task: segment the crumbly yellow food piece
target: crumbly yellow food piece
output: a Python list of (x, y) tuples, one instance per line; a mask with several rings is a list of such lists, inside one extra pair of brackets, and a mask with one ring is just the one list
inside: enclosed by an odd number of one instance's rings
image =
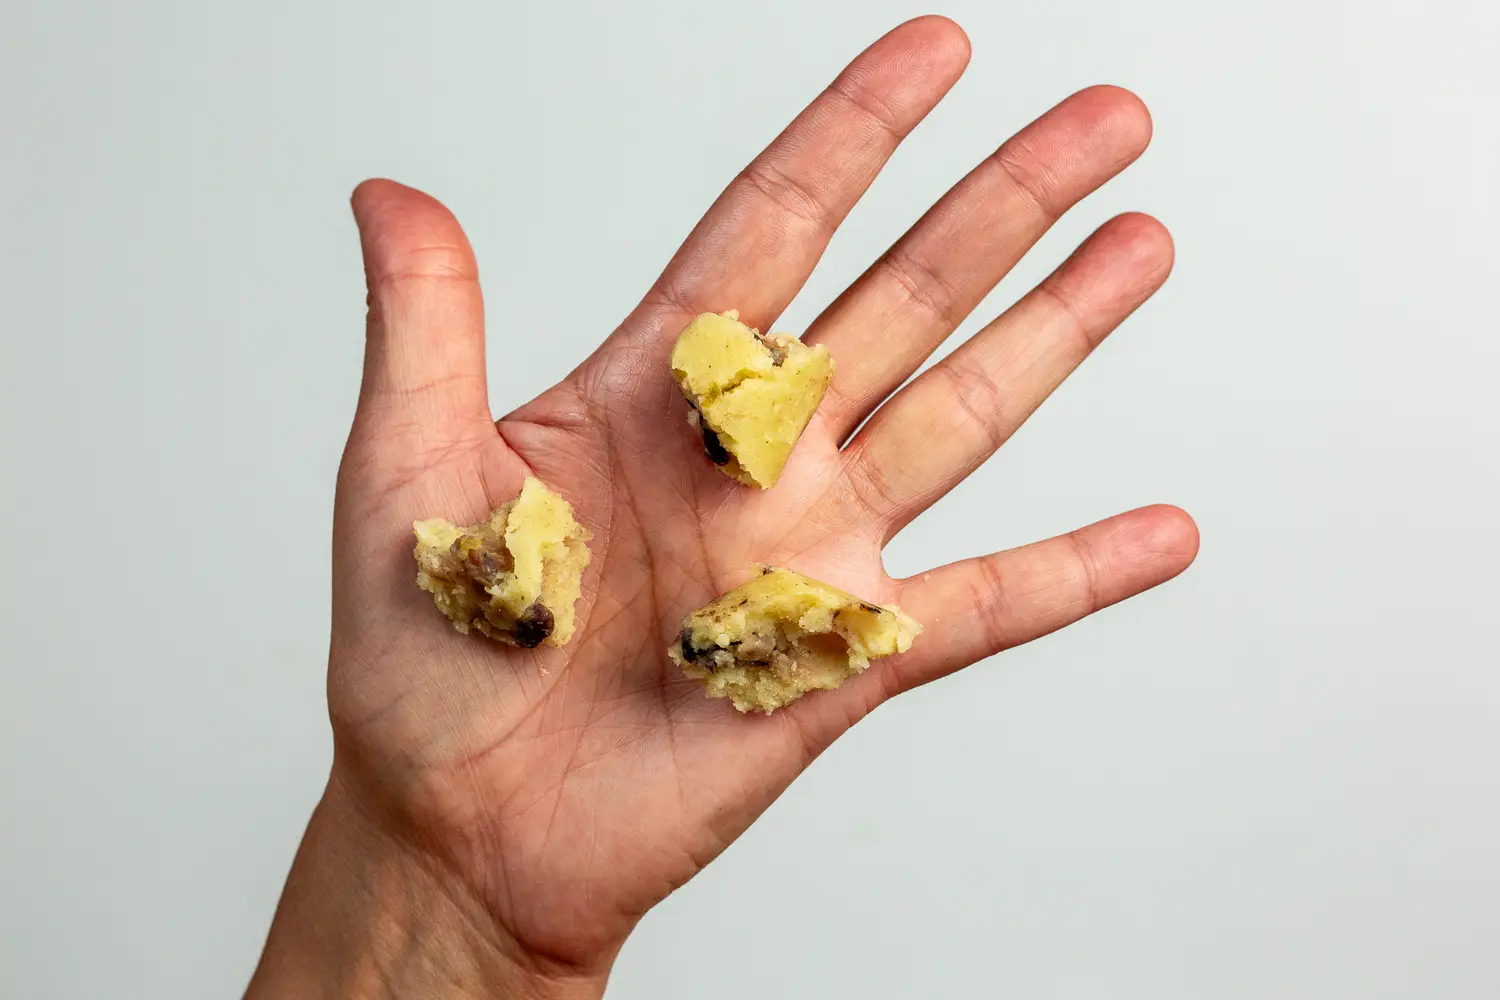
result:
[(701, 431), (706, 453), (725, 474), (747, 485), (769, 488), (775, 484), (791, 452), (824, 395), (835, 368), (826, 346), (809, 347), (790, 334), (774, 333), (765, 335), (739, 322), (737, 310), (720, 314), (706, 313), (695, 318), (677, 338), (670, 361), (674, 376), (693, 408), (688, 420)]
[(484, 523), (462, 528), (438, 517), (413, 523), (418, 586), (432, 594), (435, 604), (463, 634), (473, 629), (493, 639), (528, 648), (544, 643), (563, 646), (574, 632), (574, 605), (579, 595), (582, 574), (590, 559), (587, 543), (592, 535), (575, 520), (568, 502), (537, 479), (528, 476), (518, 497), (496, 509)]
[(847, 678), (864, 670), (873, 659), (908, 650), (922, 626), (895, 607), (881, 607), (791, 570), (763, 566), (759, 576), (685, 617), (678, 641), (667, 652), (687, 676), (700, 680), (710, 697), (729, 697), (737, 710), (769, 712), (791, 703), (809, 690), (836, 688)]

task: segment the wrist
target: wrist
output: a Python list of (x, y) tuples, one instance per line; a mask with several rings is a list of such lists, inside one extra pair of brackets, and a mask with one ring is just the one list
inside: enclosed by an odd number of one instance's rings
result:
[(369, 1000), (414, 996), (476, 1000), (523, 998), (539, 1000), (594, 1000), (602, 995), (609, 969), (590, 972), (563, 967), (529, 952), (498, 925), (472, 893), (398, 837), (380, 829), (357, 805), (335, 774), (315, 810), (292, 867), (258, 967), (245, 999), (308, 997)]

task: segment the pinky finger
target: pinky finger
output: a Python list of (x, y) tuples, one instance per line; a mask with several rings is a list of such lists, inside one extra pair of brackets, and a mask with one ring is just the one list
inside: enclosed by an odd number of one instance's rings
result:
[(886, 663), (895, 674), (884, 679), (887, 693), (908, 690), (948, 674), (991, 655), (1058, 630), (1094, 612), (1163, 583), (1187, 569), (1198, 552), (1198, 531), (1190, 517), (1178, 508), (1162, 505), (1129, 511), (1054, 538), (1006, 551), (962, 561), (901, 581), (899, 605), (924, 625), (924, 632), (911, 651)]

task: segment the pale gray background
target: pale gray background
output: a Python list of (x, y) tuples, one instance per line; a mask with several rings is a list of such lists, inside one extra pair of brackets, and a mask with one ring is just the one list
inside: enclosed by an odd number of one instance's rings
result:
[[(648, 918), (619, 961), (611, 997), (1492, 998), (1500, 994), (1500, 659), (1493, 642), (1500, 403), (1496, 398), (1497, 71), (1489, 61), (1500, 18), (1484, 3), (951, 0), (975, 47), (970, 72), (876, 183), (783, 323), (796, 330), (954, 179), (1014, 129), (1077, 87), (1108, 81), (1135, 88), (1155, 110), (1156, 143), (1135, 169), (1073, 213), (979, 311), (990, 317), (1117, 210), (1155, 212), (1178, 237), (1177, 273), (1003, 452), (891, 546), (887, 565), (899, 573), (1048, 535), (1144, 502), (1172, 500), (1197, 516), (1205, 539), (1198, 565), (1164, 589), (887, 706), (840, 743), (720, 861)], [(481, 258), (494, 343), (534, 338), (490, 355), (494, 409), (505, 411), (565, 372), (623, 315), (722, 184), (861, 46), (920, 8), (901, 2), (761, 0), (751, 3), (73, 2), (0, 3), (0, 421), (7, 548), (0, 615), (0, 997), (190, 999), (235, 995), (247, 977), (330, 753), (322, 703), (330, 506), (335, 467), (357, 388), (364, 294), (346, 194), (365, 175), (391, 175), (442, 196), (464, 222)], [(746, 941), (774, 948), (777, 960), (741, 961)]]

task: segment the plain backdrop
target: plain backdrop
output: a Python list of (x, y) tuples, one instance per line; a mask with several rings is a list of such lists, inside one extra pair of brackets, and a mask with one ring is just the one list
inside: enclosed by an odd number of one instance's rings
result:
[[(1157, 137), (1142, 162), (1069, 215), (959, 332), (966, 336), (1052, 267), (1096, 224), (1126, 208), (1157, 214), (1177, 236), (1177, 272), (998, 456), (892, 544), (886, 562), (895, 575), (1049, 535), (1145, 502), (1178, 502), (1200, 521), (1203, 553), (1190, 572), (1160, 590), (889, 704), (835, 746), (737, 845), (646, 919), (618, 962), (613, 1000), (788, 997), (1493, 998), (1500, 994), (1500, 659), (1495, 646), (1500, 417), (1496, 393), (1496, 10), (1458, 1), (951, 0), (946, 9), (974, 40), (970, 71), (878, 180), (780, 326), (797, 331), (958, 176), (1018, 127), (1073, 90), (1101, 81), (1134, 88), (1154, 110)], [(427, 189), (454, 208), (478, 249), (489, 309), (492, 406), (503, 413), (564, 374), (625, 314), (721, 186), (863, 45), (921, 8), (886, 0), (584, 2), (0, 2), (0, 512), (7, 535), (0, 611), (0, 997), (21, 999), (235, 997), (248, 976), (331, 752), (323, 701), (332, 482), (358, 385), (364, 292), (347, 194), (362, 177), (384, 174)]]

